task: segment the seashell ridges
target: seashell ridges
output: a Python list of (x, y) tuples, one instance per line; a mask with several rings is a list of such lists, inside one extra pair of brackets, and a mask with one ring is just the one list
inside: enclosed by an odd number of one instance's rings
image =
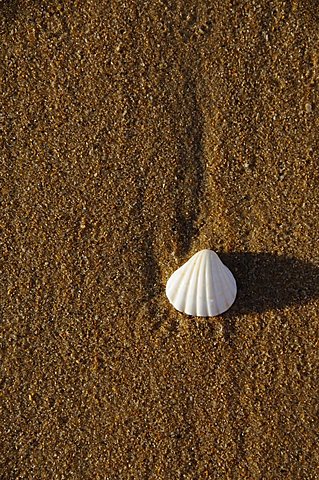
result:
[(166, 294), (171, 304), (179, 311), (189, 315), (207, 317), (219, 315), (229, 309), (235, 300), (237, 292), (237, 288), (235, 279), (231, 272), (222, 262), (216, 253), (211, 250), (206, 249), (198, 252), (172, 274), (166, 285)]

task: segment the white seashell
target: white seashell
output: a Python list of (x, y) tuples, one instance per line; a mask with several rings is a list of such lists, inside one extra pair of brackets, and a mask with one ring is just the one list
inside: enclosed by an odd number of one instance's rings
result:
[(193, 256), (182, 266), (173, 273), (169, 279), (166, 286), (166, 294), (170, 302), (177, 310), (192, 316), (217, 316), (229, 309), (234, 302), (237, 292), (236, 280), (228, 268), (224, 265), (215, 252), (206, 249), (198, 252)]

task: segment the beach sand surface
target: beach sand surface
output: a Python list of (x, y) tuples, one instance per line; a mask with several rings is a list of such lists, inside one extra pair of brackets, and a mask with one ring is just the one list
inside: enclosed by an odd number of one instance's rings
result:
[[(0, 177), (1, 275), (1, 422), (0, 479), (5, 480), (71, 479), (132, 480), (314, 480), (319, 478), (318, 432), (319, 210), (318, 112), (319, 10), (317, 1), (154, 0), (50, 1), (0, 1), (1, 129)], [(216, 318), (192, 318), (175, 311), (165, 296), (165, 282), (174, 271), (199, 250), (206, 248), (216, 251), (238, 280), (238, 297), (231, 310)]]

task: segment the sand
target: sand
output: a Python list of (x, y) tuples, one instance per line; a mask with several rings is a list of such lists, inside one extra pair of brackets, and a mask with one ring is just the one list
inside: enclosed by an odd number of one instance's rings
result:
[[(1, 46), (1, 214), (1, 421), (0, 480), (32, 479), (171, 480), (183, 479), (310, 480), (319, 479), (318, 430), (319, 211), (318, 114), (319, 9), (317, 0), (266, 1), (194, 0), (35, 1), (19, 0), (0, 2)], [(174, 310), (165, 297), (165, 283), (172, 272), (203, 247), (216, 250), (238, 279), (238, 298), (232, 309), (218, 318), (190, 318)]]

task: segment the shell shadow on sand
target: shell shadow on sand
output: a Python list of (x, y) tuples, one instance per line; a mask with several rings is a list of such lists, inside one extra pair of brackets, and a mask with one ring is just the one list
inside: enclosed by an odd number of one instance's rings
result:
[(221, 253), (219, 255), (222, 260), (230, 269), (233, 273), (237, 282), (238, 292), (236, 301), (227, 314), (227, 316), (235, 316), (247, 313), (261, 313), (269, 310), (280, 309), (292, 305), (303, 304), (319, 296), (319, 267), (315, 265), (295, 258), (291, 258), (268, 253)]

